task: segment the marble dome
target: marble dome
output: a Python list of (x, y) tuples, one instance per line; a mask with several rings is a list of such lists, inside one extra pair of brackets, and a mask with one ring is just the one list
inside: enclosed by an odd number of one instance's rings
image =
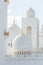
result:
[(19, 51), (30, 51), (31, 53), (32, 49), (32, 44), (31, 40), (28, 35), (18, 35), (13, 41), (14, 46), (14, 50)]
[(27, 12), (27, 17), (35, 17), (35, 12), (31, 7)]

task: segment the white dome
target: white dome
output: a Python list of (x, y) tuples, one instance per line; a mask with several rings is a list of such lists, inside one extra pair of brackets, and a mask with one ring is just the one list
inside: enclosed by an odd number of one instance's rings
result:
[(19, 51), (32, 51), (32, 47), (31, 38), (30, 40), (29, 36), (25, 35), (20, 35), (16, 37), (13, 42), (14, 46), (14, 50)]
[(31, 7), (27, 12), (27, 16), (30, 17), (35, 17), (35, 12)]
[(6, 30), (9, 31), (9, 36), (7, 40), (7, 44), (10, 40), (11, 42), (14, 38), (15, 37), (20, 33), (21, 29), (15, 24), (16, 25), (12, 25), (9, 29)]

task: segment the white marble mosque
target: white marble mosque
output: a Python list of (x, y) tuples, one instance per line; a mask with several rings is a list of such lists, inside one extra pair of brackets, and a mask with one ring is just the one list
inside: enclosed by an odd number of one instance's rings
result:
[(13, 22), (12, 26), (8, 29), (7, 28), (7, 6), (9, 2), (9, 0), (0, 0), (0, 7), (1, 5), (0, 10), (0, 64), (3, 65), (15, 65), (13, 64), (17, 65), (21, 64), (22, 65), (27, 65), (25, 64), (30, 65), (35, 65), (33, 64), (37, 65), (39, 65), (37, 64), (43, 65), (43, 25), (41, 26), (41, 30), (39, 30), (39, 22), (40, 22), (38, 18), (35, 16), (35, 12), (34, 9), (30, 8), (26, 13), (26, 17), (22, 17), (22, 22), (21, 20), (22, 24), (22, 29), (15, 24), (16, 21), (14, 20), (15, 21), (11, 21)]

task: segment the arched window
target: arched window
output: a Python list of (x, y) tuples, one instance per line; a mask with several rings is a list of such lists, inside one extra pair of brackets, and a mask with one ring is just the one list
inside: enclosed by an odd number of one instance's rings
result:
[(33, 27), (29, 26), (27, 28), (27, 33), (31, 38), (32, 32), (32, 28)]
[(12, 47), (12, 42), (8, 43), (8, 46), (11, 47)]

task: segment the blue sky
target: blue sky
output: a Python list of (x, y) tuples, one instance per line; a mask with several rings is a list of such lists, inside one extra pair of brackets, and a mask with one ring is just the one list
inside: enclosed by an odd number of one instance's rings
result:
[[(29, 8), (33, 8), (34, 9), (36, 13), (36, 17), (39, 19), (40, 23), (40, 25), (43, 24), (43, 0), (10, 0), (8, 7), (8, 16), (11, 16), (13, 18), (19, 16), (19, 17), (24, 16), (26, 16), (26, 13)], [(18, 24), (19, 24), (19, 23), (18, 22)]]

